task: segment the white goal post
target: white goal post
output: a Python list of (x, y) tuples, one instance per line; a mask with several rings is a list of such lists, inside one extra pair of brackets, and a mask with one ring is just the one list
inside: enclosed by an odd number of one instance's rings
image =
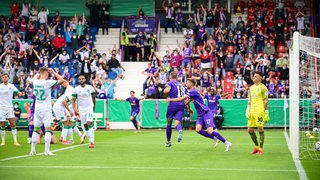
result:
[[(292, 154), (293, 159), (296, 160), (303, 158), (320, 159), (320, 152), (314, 149), (315, 142), (320, 141), (319, 126), (319, 120), (314, 116), (315, 112), (313, 105), (315, 97), (314, 95), (316, 91), (319, 91), (320, 43), (320, 39), (301, 35), (297, 32), (294, 32), (292, 47), (289, 47), (289, 82), (290, 80), (289, 90), (289, 148)], [(304, 92), (310, 93), (305, 96)], [(302, 71), (303, 68), (306, 71)]]

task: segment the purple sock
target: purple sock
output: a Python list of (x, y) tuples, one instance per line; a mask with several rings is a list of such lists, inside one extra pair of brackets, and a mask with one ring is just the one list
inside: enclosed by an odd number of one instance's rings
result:
[(182, 126), (181, 125), (177, 125), (176, 128), (176, 129), (179, 133), (180, 130), (182, 130)]
[(226, 141), (224, 137), (222, 137), (219, 133), (215, 132), (213, 132), (212, 135), (212, 137), (215, 137), (224, 143), (226, 142), (224, 141)]
[(134, 118), (134, 120), (132, 120), (132, 122), (136, 130), (138, 130), (137, 122)]
[(205, 137), (212, 139), (212, 135), (211, 135), (206, 131), (202, 129), (203, 130), (201, 130), (197, 133)]
[(171, 141), (172, 129), (171, 125), (167, 125), (166, 130), (167, 143), (168, 142), (170, 142)]
[(34, 129), (34, 125), (29, 125), (28, 132), (28, 138), (31, 138), (32, 136), (33, 131)]

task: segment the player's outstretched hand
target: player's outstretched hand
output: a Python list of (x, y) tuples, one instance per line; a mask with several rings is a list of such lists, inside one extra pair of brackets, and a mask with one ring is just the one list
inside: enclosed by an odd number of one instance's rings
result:
[(250, 117), (250, 109), (251, 108), (247, 107), (246, 112), (246, 118), (249, 119)]
[(55, 72), (54, 71), (52, 68), (48, 68), (48, 72), (51, 73)]
[(270, 121), (269, 112), (268, 110), (265, 110), (264, 116), (264, 120), (265, 122), (269, 122)]
[(170, 102), (170, 98), (168, 98), (166, 99), (165, 100), (166, 103)]

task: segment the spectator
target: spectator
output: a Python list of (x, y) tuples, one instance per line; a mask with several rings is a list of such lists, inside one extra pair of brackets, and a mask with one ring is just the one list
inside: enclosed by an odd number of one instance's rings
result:
[(129, 60), (129, 48), (128, 50), (129, 42), (128, 31), (127, 27), (124, 27), (123, 32), (121, 34), (121, 39), (120, 41), (122, 53), (124, 56), (124, 60), (126, 60), (124, 61)]
[(238, 78), (232, 82), (233, 86), (235, 87), (234, 90), (234, 98), (237, 98), (237, 93), (239, 93), (238, 96), (240, 93), (241, 98), (245, 98), (246, 96), (247, 83), (246, 82), (243, 78), (241, 72), (239, 75), (238, 73)]
[(12, 4), (10, 0), (8, 1), (11, 11), (11, 15), (18, 14), (20, 14), (19, 9), (20, 8), (18, 3), (16, 2), (18, 1), (13, 1), (13, 2)]
[(281, 98), (287, 97), (289, 91), (289, 87), (285, 80), (281, 80), (281, 83), (277, 85), (277, 90), (278, 98), (282, 97)]
[(273, 45), (272, 46), (270, 42), (268, 42), (266, 47), (264, 48), (263, 53), (268, 55), (269, 57), (271, 54), (275, 54), (276, 53), (275, 48)]
[(41, 10), (38, 14), (38, 20), (41, 27), (42, 24), (45, 28), (46, 26), (46, 24), (48, 19), (47, 15), (49, 15), (49, 11), (46, 7), (46, 9), (43, 7), (41, 7)]
[(274, 84), (274, 81), (270, 81), (267, 87), (268, 87), (268, 90), (269, 98), (277, 98), (277, 93), (276, 84)]
[(207, 34), (208, 32), (206, 26), (204, 25), (202, 20), (197, 21), (196, 19), (195, 22), (195, 23), (197, 27), (198, 31), (197, 33), (195, 45), (198, 46), (201, 42), (202, 44), (205, 43)]
[(147, 77), (144, 83), (143, 84), (143, 89), (142, 93), (143, 92), (141, 96), (144, 96), (146, 88), (147, 88), (147, 83), (150, 78), (154, 77), (157, 71), (155, 68), (153, 68), (151, 63), (148, 63), (148, 67), (143, 71), (141, 72), (142, 74), (147, 76)]
[(174, 18), (175, 11), (174, 9), (175, 7), (173, 2), (167, 4), (169, 5), (165, 6), (166, 1), (164, 0), (162, 4), (163, 9), (164, 9), (166, 14), (165, 27), (165, 33), (169, 32), (167, 30), (167, 29), (170, 23), (172, 28), (172, 33), (176, 32), (175, 31)]
[(279, 69), (280, 75), (280, 80), (289, 80), (289, 69), (287, 64), (283, 64), (282, 68)]
[(278, 73), (282, 67), (286, 64), (286, 65), (288, 64), (287, 55), (283, 53), (280, 53), (279, 57), (276, 61), (276, 72)]
[(20, 103), (16, 102), (14, 104), (14, 110), (15, 120), (15, 124), (17, 124), (20, 119), (21, 113), (21, 107), (20, 109), (19, 104)]
[(172, 51), (171, 50), (167, 44), (167, 46), (169, 53), (172, 52), (172, 53), (170, 55), (170, 62), (171, 72), (173, 68), (176, 68), (181, 66), (181, 63), (182, 57), (179, 51), (178, 52), (178, 48), (176, 48)]
[(176, 30), (177, 32), (181, 32), (182, 34), (182, 29), (183, 15), (180, 8), (178, 8), (177, 13), (175, 15), (175, 22)]
[(305, 18), (304, 20), (305, 15), (300, 11), (298, 11), (295, 17), (296, 17), (297, 26), (296, 28), (300, 33), (304, 33), (305, 27)]
[(82, 40), (84, 35), (85, 23), (85, 19), (84, 14), (81, 19), (77, 20), (79, 19), (77, 17), (75, 13), (75, 21), (77, 22), (76, 27), (76, 34), (78, 38), (78, 39)]
[(88, 9), (89, 7), (90, 15), (90, 23), (91, 27), (95, 27), (99, 28), (99, 11), (101, 7), (101, 6), (100, 2), (98, 5), (96, 2), (96, 0), (92, 0), (92, 4), (89, 4), (89, 0), (87, 0), (86, 4), (85, 4)]
[(144, 42), (146, 38), (145, 34), (141, 31), (139, 31), (139, 35), (138, 33), (135, 38), (136, 50), (136, 60), (139, 61), (140, 61), (140, 56), (143, 61), (145, 57), (144, 57), (145, 55)]
[(115, 72), (119, 78), (124, 79), (123, 71), (125, 71), (125, 70), (121, 65), (117, 59), (115, 58), (115, 54), (112, 54), (111, 58), (108, 62), (108, 67), (109, 67), (111, 71)]
[(145, 97), (149, 98), (154, 99), (156, 98), (157, 90), (157, 80), (156, 82), (155, 77), (150, 77), (147, 82), (147, 87), (146, 94), (147, 96)]
[(53, 38), (52, 43), (53, 48), (54, 46), (55, 53), (60, 53), (58, 54), (62, 53), (63, 50), (62, 49), (66, 47), (66, 42), (64, 38), (59, 31), (56, 36)]

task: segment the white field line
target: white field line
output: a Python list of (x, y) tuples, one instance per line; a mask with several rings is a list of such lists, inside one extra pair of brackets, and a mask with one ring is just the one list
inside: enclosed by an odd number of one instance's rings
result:
[(207, 168), (187, 167), (154, 167), (134, 166), (0, 166), (0, 168), (8, 168), (12, 169), (13, 168), (17, 168), (22, 169), (20, 168), (31, 169), (40, 169), (38, 168), (44, 169), (42, 168), (51, 169), (127, 169), (132, 170), (130, 169), (149, 170), (183, 170), (181, 171), (190, 170), (197, 170), (218, 171), (232, 171), (253, 172), (287, 172), (289, 173), (296, 172), (296, 170), (288, 169), (254, 169), (234, 168)]
[[(295, 164), (296, 167), (300, 178), (300, 180), (308, 180), (308, 178), (304, 169), (302, 165), (300, 160), (298, 159), (299, 160), (294, 160)], [(287, 145), (289, 148), (289, 138), (286, 132), (284, 132), (285, 140), (286, 138)], [(290, 148), (289, 150), (291, 151)]]
[[(66, 150), (76, 148), (84, 145), (88, 145), (86, 144), (79, 144), (81, 145), (76, 145), (67, 147), (54, 150), (50, 151), (53, 152), (57, 152)], [(19, 156), (16, 156), (3, 159), (0, 160), (0, 162), (12, 160), (17, 159), (28, 157), (32, 156), (30, 155), (23, 155)], [(37, 153), (37, 155), (42, 155), (45, 153)]]

